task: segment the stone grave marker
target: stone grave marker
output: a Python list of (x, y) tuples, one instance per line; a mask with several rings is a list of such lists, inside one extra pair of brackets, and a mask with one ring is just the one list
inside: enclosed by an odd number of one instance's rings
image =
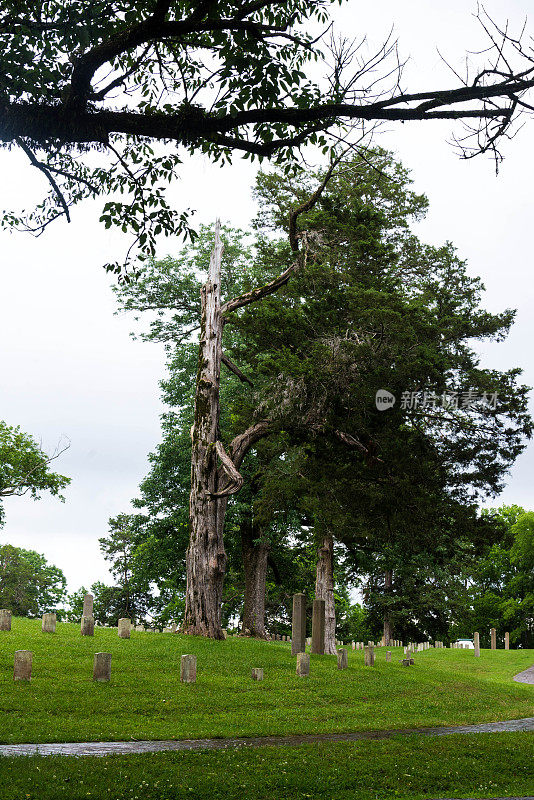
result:
[(310, 655), (307, 653), (298, 653), (296, 659), (296, 672), (297, 676), (301, 677), (305, 677), (309, 676), (310, 672)]
[(56, 613), (44, 613), (42, 616), (42, 632), (49, 633), (55, 633), (56, 629)]
[(300, 652), (305, 652), (306, 640), (306, 601), (304, 593), (297, 593), (293, 595), (292, 622), (291, 654), (296, 655)]
[(374, 646), (370, 645), (366, 645), (364, 649), (364, 666), (374, 666), (375, 660), (374, 650)]
[(32, 666), (32, 652), (27, 650), (16, 650), (14, 656), (14, 670), (13, 677), (14, 681), (19, 681), (30, 682), (31, 680)]
[(94, 616), (94, 598), (92, 594), (87, 594), (84, 596), (83, 609), (82, 616), (89, 617)]
[(180, 671), (180, 680), (184, 683), (196, 683), (197, 660), (196, 655), (186, 654), (181, 656)]
[(106, 682), (110, 681), (111, 673), (111, 653), (106, 653), (103, 652), (99, 653), (95, 653), (93, 667), (93, 681), (102, 682)]
[(313, 602), (312, 621), (312, 644), (311, 649), (313, 654), (324, 654), (325, 650), (325, 599), (316, 598)]
[(82, 617), (81, 620), (81, 636), (94, 636), (94, 613), (93, 609), (94, 601), (94, 597), (90, 594), (86, 594), (84, 597)]
[(12, 615), (11, 611), (3, 608), (0, 612), (0, 631), (11, 631)]
[(87, 616), (82, 616), (81, 621), (81, 636), (94, 636), (94, 616), (85, 617)]
[(347, 669), (348, 665), (348, 654), (346, 649), (344, 648), (337, 651), (337, 666), (339, 670)]

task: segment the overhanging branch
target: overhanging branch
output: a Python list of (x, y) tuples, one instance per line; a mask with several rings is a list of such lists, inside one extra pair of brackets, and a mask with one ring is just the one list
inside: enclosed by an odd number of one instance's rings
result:
[(53, 190), (53, 191), (57, 198), (67, 220), (70, 224), (70, 215), (69, 208), (64, 196), (57, 183), (45, 164), (39, 161), (29, 146), (21, 139), (17, 137), (17, 143), (19, 146), (27, 156), (32, 165), (45, 175)]
[[(444, 108), (450, 103), (462, 102), (442, 92), (436, 94), (441, 110), (427, 110), (423, 108), (389, 108), (380, 102), (367, 105), (331, 104), (320, 104), (313, 108), (300, 108), (256, 109), (223, 116), (200, 112), (190, 118), (180, 114), (139, 113), (128, 111), (80, 111), (66, 114), (64, 106), (22, 102), (0, 102), (0, 141), (11, 142), (22, 136), (42, 145), (51, 140), (59, 140), (65, 143), (107, 143), (112, 134), (123, 134), (188, 144), (195, 140), (210, 139), (226, 133), (259, 124), (279, 124), (294, 127), (320, 122), (325, 130), (342, 120), (377, 121), (420, 121), (442, 119), (460, 120), (465, 119), (491, 120), (509, 116), (509, 107), (466, 109)], [(250, 140), (242, 136), (233, 141), (221, 139), (221, 145), (267, 155), (294, 144), (294, 137), (289, 131), (287, 137), (278, 139), (276, 143)], [(534, 86), (533, 78), (519, 86), (507, 85), (500, 88), (484, 87), (483, 97), (510, 98)], [(476, 86), (471, 91), (476, 95), (481, 94)], [(408, 102), (397, 97), (393, 103)], [(472, 99), (468, 94), (464, 101)]]
[(46, 469), (49, 464), (61, 456), (64, 452), (70, 448), (70, 440), (63, 446), (59, 444), (52, 455), (48, 456), (43, 453), (41, 459), (39, 459), (35, 466), (24, 473), (17, 483), (11, 486), (7, 486), (0, 490), (0, 497), (17, 496), (22, 496), (33, 488), (31, 482), (32, 476), (41, 469)]

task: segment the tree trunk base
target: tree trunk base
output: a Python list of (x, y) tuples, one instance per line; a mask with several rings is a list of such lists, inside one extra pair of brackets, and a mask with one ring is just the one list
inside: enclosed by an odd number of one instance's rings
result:
[(218, 630), (210, 629), (206, 626), (192, 625), (181, 627), (177, 632), (183, 635), (193, 635), (205, 637), (224, 641), (225, 637), (222, 627)]

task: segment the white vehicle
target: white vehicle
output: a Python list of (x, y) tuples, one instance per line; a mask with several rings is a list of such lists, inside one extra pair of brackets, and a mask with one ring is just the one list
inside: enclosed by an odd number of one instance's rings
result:
[(458, 639), (455, 644), (458, 648), (463, 649), (474, 649), (474, 641), (469, 639)]

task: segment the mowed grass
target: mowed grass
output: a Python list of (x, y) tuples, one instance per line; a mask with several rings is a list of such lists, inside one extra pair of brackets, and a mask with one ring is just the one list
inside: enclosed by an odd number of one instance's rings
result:
[(199, 800), (206, 798), (213, 800), (329, 800), (372, 800), (388, 798), (419, 800), (426, 798), (521, 796), (534, 795), (534, 777), (532, 766), (534, 733), (511, 733), (427, 738), (410, 737), (352, 743), (325, 743), (295, 747), (239, 749), (232, 751), (148, 754), (99, 758), (41, 757), (0, 759), (1, 800), (45, 800), (103, 798), (114, 800)]
[[(289, 644), (233, 638), (220, 642), (182, 635), (133, 632), (130, 640), (120, 640), (115, 629), (95, 629), (95, 637), (81, 637), (78, 625), (58, 624), (56, 634), (42, 634), (39, 620), (14, 619), (11, 632), (0, 632), (0, 741), (5, 743), (222, 737), (388, 729), (493, 721), (534, 716), (534, 687), (513, 682), (512, 676), (534, 664), (534, 651), (484, 651), (478, 660), (470, 650), (431, 650), (415, 655), (416, 665), (410, 669), (401, 666), (402, 649), (393, 650), (393, 662), (385, 663), (385, 648), (376, 648), (376, 667), (363, 667), (363, 651), (349, 652), (349, 668), (338, 672), (335, 656), (312, 656), (310, 678), (297, 678)], [(13, 656), (19, 648), (33, 651), (33, 676), (31, 684), (13, 682)], [(112, 678), (109, 684), (92, 682), (93, 655), (100, 651), (112, 653)], [(193, 686), (179, 683), (180, 655), (194, 653), (198, 660), (197, 682)], [(265, 678), (262, 682), (251, 681), (251, 668), (263, 666)]]

